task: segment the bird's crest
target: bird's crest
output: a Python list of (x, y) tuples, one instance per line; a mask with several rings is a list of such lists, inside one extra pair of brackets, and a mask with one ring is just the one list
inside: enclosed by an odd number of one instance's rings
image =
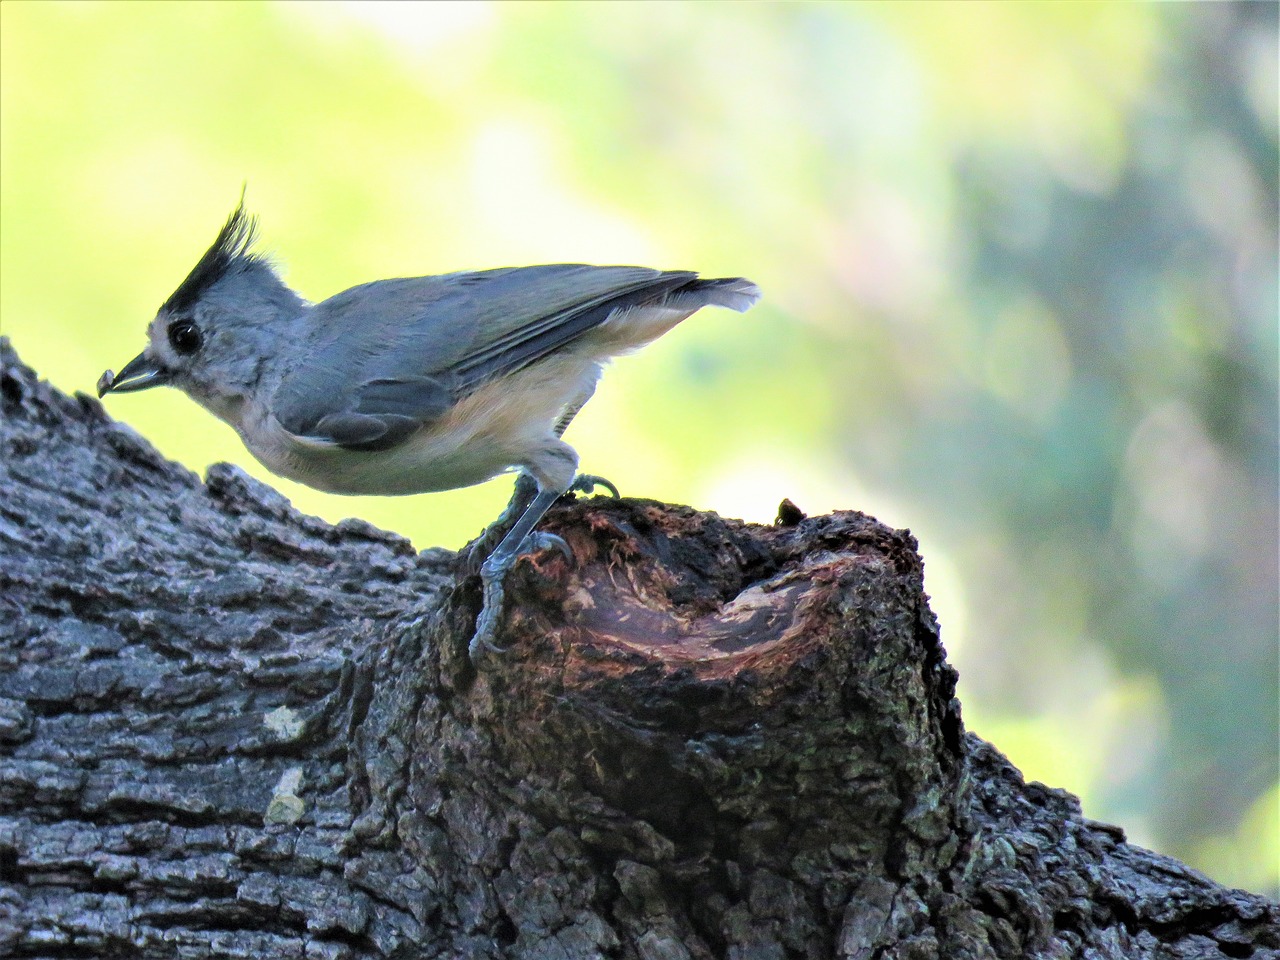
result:
[(256, 219), (245, 212), (243, 192), (239, 204), (220, 231), (214, 242), (183, 281), (162, 306), (162, 312), (175, 315), (187, 314), (209, 287), (236, 268), (260, 260), (249, 251), (255, 240), (257, 225)]

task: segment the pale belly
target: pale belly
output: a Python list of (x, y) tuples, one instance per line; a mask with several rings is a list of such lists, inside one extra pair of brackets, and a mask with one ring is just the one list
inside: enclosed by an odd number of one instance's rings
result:
[(395, 448), (385, 451), (350, 451), (339, 447), (299, 442), (278, 428), (275, 434), (264, 442), (246, 443), (251, 453), (271, 472), (325, 492), (348, 495), (405, 495), (454, 489), (478, 484), (513, 468), (518, 458), (514, 451), (487, 438), (471, 438), (470, 442), (460, 445), (447, 435), (425, 429)]
[(439, 421), (427, 425), (396, 447), (383, 451), (354, 451), (288, 433), (271, 414), (261, 409), (243, 411), (247, 422), (234, 425), (252, 454), (273, 473), (326, 492), (353, 495), (403, 495), (448, 490), (477, 484), (516, 468), (527, 468), (542, 482), (566, 488), (577, 468), (576, 454), (555, 436), (554, 427), (564, 409), (588, 398), (601, 371), (594, 358), (566, 354), (544, 361), (464, 398)]

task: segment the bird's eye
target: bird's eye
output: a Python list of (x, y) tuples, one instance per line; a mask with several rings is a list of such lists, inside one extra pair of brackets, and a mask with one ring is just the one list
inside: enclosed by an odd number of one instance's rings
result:
[(203, 339), (201, 332), (194, 322), (187, 320), (179, 320), (170, 324), (168, 328), (168, 339), (174, 350), (180, 354), (189, 355), (200, 349)]

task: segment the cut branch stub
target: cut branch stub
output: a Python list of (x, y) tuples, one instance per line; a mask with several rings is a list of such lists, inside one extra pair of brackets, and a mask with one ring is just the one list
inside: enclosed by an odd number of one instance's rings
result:
[[(956, 853), (941, 841), (955, 833), (961, 726), (954, 685), (922, 587), (922, 569), (913, 538), (857, 513), (844, 513), (767, 529), (644, 501), (597, 499), (553, 511), (545, 526), (570, 541), (576, 563), (549, 551), (519, 563), (510, 577), (502, 640), (510, 649), (472, 669), (465, 655), (479, 595), (466, 578), (439, 616), (415, 625), (414, 661), (380, 664), (373, 688), (390, 691), (372, 709), (363, 733), (402, 727), (385, 708), (413, 709), (417, 740), (403, 745), (405, 800), (392, 811), (376, 799), (398, 793), (386, 784), (370, 792), (377, 825), (407, 827), (406, 809), (430, 815), (418, 825), (454, 846), (454, 862), (472, 862), (476, 891), (498, 870), (518, 892), (546, 877), (532, 862), (523, 866), (516, 847), (559, 828), (567, 858), (606, 864), (623, 892), (638, 883), (666, 915), (688, 916), (687, 943), (714, 943), (725, 936), (719, 909), (759, 886), (753, 924), (793, 924), (797, 932), (837, 929), (850, 895), (869, 874), (903, 882)], [(504, 904), (496, 882), (499, 900), (484, 907), (527, 929), (522, 896)], [(357, 752), (386, 764), (386, 741)], [(412, 675), (434, 695), (414, 698), (405, 689)], [(476, 836), (470, 853), (456, 849), (462, 833)], [(441, 741), (457, 749), (442, 757)]]
[[(479, 684), (492, 688), (509, 756), (544, 770), (573, 771), (585, 788), (627, 813), (683, 835), (696, 847), (735, 842), (744, 824), (760, 820), (803, 823), (821, 844), (886, 836), (885, 819), (905, 823), (954, 792), (938, 771), (955, 772), (960, 724), (952, 670), (943, 664), (935, 623), (927, 606), (914, 539), (858, 513), (839, 514), (788, 528), (760, 528), (683, 508), (673, 510), (654, 503), (599, 499), (550, 525), (574, 546), (577, 568), (548, 553), (546, 573), (532, 563), (512, 593), (523, 601), (508, 618), (512, 657), (480, 673)], [(824, 823), (812, 808), (837, 799), (847, 809), (848, 789), (861, 781), (875, 786), (876, 805), (861, 808), (859, 822)], [(897, 789), (884, 793), (885, 780), (897, 781)]]

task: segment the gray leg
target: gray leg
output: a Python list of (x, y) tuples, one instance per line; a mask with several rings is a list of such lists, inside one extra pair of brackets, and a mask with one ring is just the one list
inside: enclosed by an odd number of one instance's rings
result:
[(515, 522), (523, 515), (536, 496), (539, 488), (536, 479), (522, 471), (517, 477), (511, 498), (499, 517), (489, 525), (471, 547), (467, 559), (470, 571), (474, 571), (495, 548)]
[[(483, 595), (482, 608), (477, 620), (475, 633), (469, 645), (469, 657), (476, 664), (484, 651), (503, 652), (493, 643), (504, 598), (504, 579), (515, 562), (533, 529), (562, 493), (554, 489), (542, 489), (515, 524), (480, 568)], [(541, 538), (536, 538), (531, 545), (541, 542)]]
[(527, 473), (519, 472), (516, 477), (511, 498), (494, 524), (508, 529), (525, 511), (536, 496), (539, 486), (536, 480)]
[[(534, 499), (538, 490), (537, 480), (522, 471), (517, 478), (511, 499), (500, 515), (471, 546), (467, 559), (469, 570), (474, 571), (493, 550), (518, 518), (522, 516)], [(604, 477), (587, 474), (577, 474), (566, 491), (591, 495), (597, 487), (603, 487), (615, 498), (621, 497), (616, 486)], [(559, 547), (554, 543), (542, 543), (536, 548)], [(532, 546), (520, 552), (530, 552), (536, 547)]]

